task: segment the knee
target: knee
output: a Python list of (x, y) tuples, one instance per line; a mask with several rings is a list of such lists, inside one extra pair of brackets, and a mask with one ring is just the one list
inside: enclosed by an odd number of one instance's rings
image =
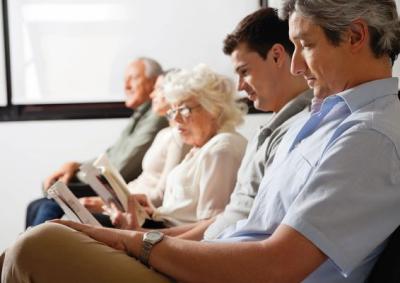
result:
[(60, 235), (67, 227), (57, 224), (51, 223), (47, 223), (35, 227), (23, 233), (17, 240), (13, 246), (7, 249), (3, 265), (2, 280), (8, 281), (5, 278), (29, 278), (31, 271), (46, 267), (46, 262), (47, 260), (51, 261), (53, 257), (44, 251), (49, 251), (54, 250), (54, 244), (61, 241)]
[(27, 211), (32, 211), (38, 209), (38, 207), (39, 207), (44, 203), (48, 201), (52, 201), (46, 198), (40, 198), (35, 200), (34, 200), (29, 203), (27, 209)]
[(45, 223), (30, 229), (22, 234), (17, 240), (12, 248), (16, 252), (15, 255), (26, 254), (30, 254), (38, 250), (52, 246), (53, 244), (62, 240), (60, 235), (71, 229), (65, 226), (59, 224), (51, 223)]

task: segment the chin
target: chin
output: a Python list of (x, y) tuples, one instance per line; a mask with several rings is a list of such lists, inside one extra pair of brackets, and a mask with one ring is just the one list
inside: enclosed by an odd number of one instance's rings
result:
[(134, 102), (134, 101), (131, 100), (133, 99), (129, 99), (129, 98), (125, 100), (125, 105), (127, 108), (131, 108)]
[[(328, 89), (317, 88), (319, 87), (314, 87), (313, 90), (314, 97), (318, 98), (323, 99), (333, 94), (335, 94), (335, 92), (331, 91), (326, 90)], [(338, 93), (337, 91), (336, 93)]]
[(125, 105), (127, 108), (134, 109), (136, 108), (141, 105), (137, 103), (139, 102), (135, 100), (129, 100), (125, 102)]
[(181, 136), (183, 143), (187, 144), (188, 145), (194, 145), (194, 141), (191, 137), (183, 135), (181, 135)]
[(262, 106), (261, 106), (259, 101), (257, 100), (253, 101), (253, 103), (254, 108), (256, 108), (258, 110), (264, 110)]
[(159, 116), (164, 116), (166, 113), (163, 108), (156, 107), (152, 107), (152, 111), (158, 115)]
[(271, 107), (269, 105), (260, 103), (260, 101), (259, 100), (255, 100), (253, 104), (256, 109), (261, 111), (265, 111), (266, 112), (271, 111)]

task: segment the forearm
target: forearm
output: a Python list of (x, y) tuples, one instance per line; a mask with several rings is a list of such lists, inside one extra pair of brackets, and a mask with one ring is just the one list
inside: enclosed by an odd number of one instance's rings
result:
[(197, 242), (167, 238), (155, 247), (150, 256), (150, 265), (160, 272), (172, 277), (178, 281), (187, 282), (279, 282), (283, 281), (268, 281), (268, 274), (272, 275), (272, 270), (269, 271), (267, 266), (259, 262), (269, 262), (259, 254), (263, 244), (259, 242), (237, 243), (226, 243), (222, 244)]
[[(190, 224), (179, 226), (169, 228), (159, 229), (157, 230), (168, 236), (183, 239), (195, 241), (199, 241), (203, 240), (204, 233), (208, 226), (212, 223), (213, 219), (209, 219), (201, 222)], [(141, 232), (147, 232), (152, 230), (154, 229), (140, 228), (134, 230)]]
[[(268, 239), (263, 241), (230, 243), (216, 243), (198, 242), (166, 237), (151, 250), (149, 261), (150, 265), (159, 271), (178, 281), (187, 282), (276, 282), (284, 283), (301, 282), (327, 258), (324, 254), (306, 238), (291, 228), (284, 227), (279, 229), (278, 235), (273, 235)], [(129, 251), (133, 256), (138, 257), (143, 242), (139, 237), (141, 233), (137, 233), (129, 242)]]
[[(262, 258), (260, 251), (263, 247), (263, 242), (231, 243), (211, 243), (197, 242), (173, 238), (166, 236), (163, 241), (153, 247), (149, 260), (149, 264), (158, 271), (171, 277), (180, 282), (256, 282), (267, 282), (268, 264), (260, 264), (260, 262), (269, 262)], [(142, 243), (143, 233), (136, 233), (126, 241), (128, 252), (136, 258), (139, 256)]]
[(190, 223), (192, 224), (187, 224), (173, 227), (161, 229), (159, 231), (163, 232), (164, 234), (169, 236), (172, 237), (178, 237), (195, 228), (198, 223)]
[(198, 241), (202, 241), (204, 237), (204, 233), (209, 226), (214, 222), (215, 218), (211, 218), (209, 219), (203, 220), (199, 222), (189, 230), (177, 236), (178, 238), (183, 239)]

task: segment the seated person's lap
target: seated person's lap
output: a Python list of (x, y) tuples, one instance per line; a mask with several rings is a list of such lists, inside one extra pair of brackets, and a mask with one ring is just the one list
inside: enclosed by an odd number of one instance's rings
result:
[[(81, 233), (67, 227), (57, 224), (51, 223), (47, 223), (33, 228), (21, 235), (14, 247), (9, 249), (9, 251), (18, 251), (18, 255), (13, 255), (11, 252), (6, 254), (4, 265), (4, 270), (12, 269), (14, 272), (4, 272), (10, 276), (17, 276), (20, 278), (28, 278), (32, 281), (45, 283), (57, 277), (59, 283), (66, 282), (151, 282), (155, 283), (168, 282), (173, 282), (162, 275), (144, 266), (140, 262), (121, 251), (116, 250), (96, 241)], [(13, 256), (17, 256), (21, 259), (17, 262), (13, 261)], [(6, 278), (12, 282), (13, 278)], [(49, 276), (52, 272), (54, 276)], [(84, 254), (81, 250), (85, 250)]]

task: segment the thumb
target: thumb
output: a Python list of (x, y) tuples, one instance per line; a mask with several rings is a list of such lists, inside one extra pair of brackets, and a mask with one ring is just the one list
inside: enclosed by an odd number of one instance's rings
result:
[(65, 174), (59, 179), (59, 180), (63, 182), (64, 184), (68, 184), (68, 183), (72, 177), (72, 174), (67, 174), (69, 173)]
[(137, 201), (135, 197), (135, 195), (130, 195), (128, 199), (128, 211), (126, 212), (131, 213), (135, 213), (135, 212), (137, 208)]

